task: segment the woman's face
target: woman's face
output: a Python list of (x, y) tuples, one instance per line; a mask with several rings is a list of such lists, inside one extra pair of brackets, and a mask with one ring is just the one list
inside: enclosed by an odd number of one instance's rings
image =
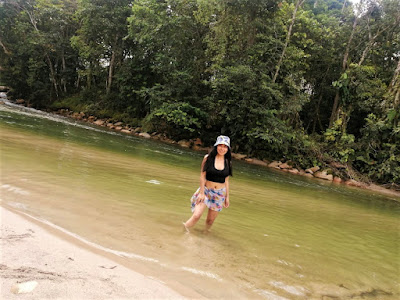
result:
[(223, 144), (219, 144), (217, 147), (217, 150), (218, 154), (223, 156), (224, 155), (228, 152), (228, 146), (227, 146)]

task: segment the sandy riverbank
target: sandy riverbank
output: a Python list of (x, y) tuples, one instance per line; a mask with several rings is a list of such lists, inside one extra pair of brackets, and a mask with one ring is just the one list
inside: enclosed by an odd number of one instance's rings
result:
[[(0, 224), (1, 228), (0, 249), (0, 274), (1, 282), (0, 299), (7, 299), (183, 299), (183, 297), (160, 281), (144, 276), (125, 267), (107, 258), (80, 247), (53, 234), (29, 220), (5, 208), (0, 205)], [(27, 293), (17, 294), (17, 284), (31, 281), (36, 288)]]

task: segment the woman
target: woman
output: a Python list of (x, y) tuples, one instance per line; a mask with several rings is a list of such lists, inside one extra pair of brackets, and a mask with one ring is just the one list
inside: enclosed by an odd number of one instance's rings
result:
[(191, 207), (193, 214), (190, 219), (183, 223), (184, 226), (187, 231), (196, 224), (201, 217), (207, 206), (208, 210), (206, 225), (206, 230), (209, 230), (217, 216), (223, 207), (228, 208), (229, 206), (229, 175), (232, 176), (231, 153), (229, 137), (222, 135), (218, 137), (213, 149), (209, 154), (205, 156), (202, 162), (200, 180), (200, 187), (194, 194), (191, 199)]

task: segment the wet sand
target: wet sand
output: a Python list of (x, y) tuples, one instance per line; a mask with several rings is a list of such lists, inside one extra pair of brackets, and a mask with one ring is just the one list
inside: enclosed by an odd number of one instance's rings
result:
[[(60, 237), (39, 226), (32, 221), (0, 206), (0, 224), (1, 228), (0, 249), (0, 274), (1, 282), (0, 299), (7, 299), (183, 299), (184, 297), (168, 287), (164, 283), (152, 278), (147, 277), (125, 267), (105, 257), (90, 251)], [(33, 281), (34, 289), (26, 293), (18, 293), (18, 284)]]

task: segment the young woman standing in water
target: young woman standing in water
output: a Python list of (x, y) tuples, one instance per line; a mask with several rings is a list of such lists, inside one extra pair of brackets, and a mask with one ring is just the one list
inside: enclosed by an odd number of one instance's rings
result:
[(201, 167), (200, 182), (200, 187), (194, 194), (191, 199), (191, 207), (193, 214), (190, 219), (183, 223), (184, 226), (187, 231), (196, 224), (201, 217), (205, 209), (208, 208), (208, 212), (206, 222), (206, 230), (209, 230), (217, 216), (223, 207), (229, 207), (229, 176), (232, 176), (231, 152), (230, 145), (230, 138), (222, 135), (218, 137), (213, 149), (209, 154), (204, 157)]

